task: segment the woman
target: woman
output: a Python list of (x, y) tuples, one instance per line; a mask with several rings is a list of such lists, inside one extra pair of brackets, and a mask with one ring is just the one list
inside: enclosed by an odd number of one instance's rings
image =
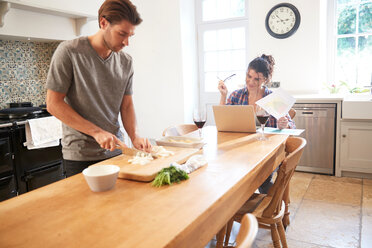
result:
[[(259, 56), (249, 63), (246, 76), (246, 87), (233, 91), (229, 97), (226, 104), (227, 95), (228, 91), (223, 81), (219, 81), (218, 88), (221, 94), (220, 104), (223, 105), (225, 104), (232, 105), (251, 105), (256, 108), (255, 102), (273, 92), (264, 85), (271, 80), (275, 62), (272, 56), (263, 54), (260, 58)], [(274, 117), (270, 116), (266, 124), (267, 127), (278, 127), (279, 129), (290, 128), (295, 128), (295, 125), (288, 114), (286, 116), (282, 117), (278, 120)], [(272, 185), (273, 185), (272, 180), (273, 173), (266, 180), (259, 188), (260, 193), (266, 194)]]

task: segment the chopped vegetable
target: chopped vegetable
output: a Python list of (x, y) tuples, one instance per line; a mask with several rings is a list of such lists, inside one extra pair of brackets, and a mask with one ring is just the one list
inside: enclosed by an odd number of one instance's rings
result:
[(184, 171), (175, 167), (176, 166), (171, 165), (170, 167), (164, 168), (159, 172), (152, 183), (152, 185), (156, 187), (160, 187), (167, 184), (170, 185), (175, 182), (178, 183), (183, 180), (185, 180), (189, 178), (188, 174)]

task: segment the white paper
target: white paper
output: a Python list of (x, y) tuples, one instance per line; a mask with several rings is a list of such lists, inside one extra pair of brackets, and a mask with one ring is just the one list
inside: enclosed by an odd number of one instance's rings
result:
[[(304, 132), (304, 129), (281, 129), (277, 128), (265, 127), (264, 129), (264, 133), (271, 134), (284, 134), (297, 136)], [(260, 131), (262, 129), (257, 129), (257, 131)]]
[(256, 104), (260, 106), (264, 109), (271, 115), (278, 119), (288, 114), (288, 112), (296, 101), (295, 98), (294, 98), (285, 91), (280, 88), (278, 88), (272, 93), (261, 99), (256, 102)]

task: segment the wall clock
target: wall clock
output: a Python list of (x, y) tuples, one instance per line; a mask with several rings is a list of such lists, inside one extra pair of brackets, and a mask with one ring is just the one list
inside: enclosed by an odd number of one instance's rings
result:
[(274, 37), (279, 39), (283, 39), (288, 37), (294, 34), (297, 30), (300, 24), (300, 14), (298, 10), (294, 5), (287, 3), (281, 3), (274, 6), (267, 14), (265, 24), (267, 30), (270, 35)]

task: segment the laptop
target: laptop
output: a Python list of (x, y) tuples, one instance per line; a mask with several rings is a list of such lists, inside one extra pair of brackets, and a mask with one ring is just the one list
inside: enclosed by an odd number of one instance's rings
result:
[(235, 132), (243, 132), (256, 133), (256, 127), (254, 110), (253, 106), (247, 105), (214, 105), (213, 108), (215, 123), (218, 131)]

